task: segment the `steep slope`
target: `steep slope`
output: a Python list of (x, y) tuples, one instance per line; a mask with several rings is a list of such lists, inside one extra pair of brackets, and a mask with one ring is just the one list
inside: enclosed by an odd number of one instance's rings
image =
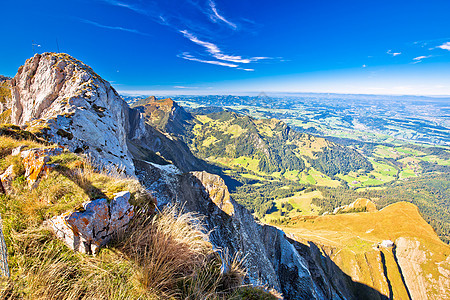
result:
[(110, 84), (97, 75), (90, 67), (66, 54), (45, 53), (36, 55), (25, 62), (11, 81), (12, 94), (10, 107), (11, 111), (11, 123), (21, 126), (35, 132), (40, 132), (51, 141), (64, 146), (75, 152), (87, 152), (99, 163), (106, 165), (113, 165), (117, 168), (124, 168), (128, 174), (134, 174), (134, 167), (126, 144), (128, 111), (127, 105), (120, 97)]
[[(303, 244), (314, 244), (327, 256), (355, 281), (362, 283), (375, 289), (386, 296), (396, 299), (450, 299), (450, 247), (442, 242), (430, 226), (422, 217), (415, 205), (405, 202), (400, 202), (391, 205), (379, 211), (310, 217), (300, 217), (295, 219), (288, 225), (284, 225), (280, 227), (292, 238)], [(394, 247), (385, 247), (390, 244), (387, 240), (394, 242)]]
[(11, 87), (10, 78), (0, 75), (0, 123), (6, 123), (10, 121), (11, 110), (9, 106), (11, 97)]
[(192, 116), (170, 98), (158, 100), (154, 96), (142, 99), (131, 105), (131, 107), (140, 111), (148, 124), (158, 129), (169, 133), (182, 134), (184, 131), (188, 121), (192, 119)]
[(264, 119), (258, 120), (229, 111), (223, 111), (204, 115), (196, 115), (192, 132), (192, 137), (188, 135), (185, 140), (199, 157), (233, 167), (242, 167), (251, 171), (268, 175), (285, 174), (293, 171), (300, 173), (306, 169), (312, 167), (326, 175), (333, 176), (337, 174), (346, 174), (351, 171), (370, 171), (373, 167), (366, 158), (354, 150), (329, 141), (325, 139), (312, 136), (308, 134), (296, 132), (284, 123), (274, 119)]
[(129, 149), (135, 159), (161, 164), (172, 163), (184, 172), (196, 170), (206, 170), (209, 168), (207, 164), (193, 155), (188, 147), (178, 136), (165, 131), (161, 130), (150, 121), (151, 119), (144, 110), (142, 113), (139, 107), (129, 110), (129, 115), (130, 123), (127, 142)]
[(169, 203), (181, 203), (186, 211), (194, 212), (204, 219), (206, 230), (210, 232), (210, 240), (217, 249), (227, 249), (231, 253), (241, 253), (246, 256), (245, 263), (248, 273), (248, 279), (250, 283), (272, 287), (283, 293), (285, 299), (359, 299), (356, 287), (364, 287), (367, 295), (374, 295), (376, 299), (386, 299), (377, 291), (364, 285), (354, 282), (344, 273), (327, 257), (312, 247), (304, 247), (300, 244), (287, 238), (282, 231), (272, 226), (264, 225), (258, 222), (254, 218), (247, 210), (232, 199), (224, 182), (219, 176), (201, 172), (194, 172), (182, 174), (175, 169), (139, 161), (136, 165), (138, 177), (157, 199), (159, 205), (165, 205)]

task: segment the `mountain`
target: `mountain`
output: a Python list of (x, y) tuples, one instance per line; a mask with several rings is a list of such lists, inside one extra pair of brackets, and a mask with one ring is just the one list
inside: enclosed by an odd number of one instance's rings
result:
[(143, 113), (146, 122), (164, 132), (176, 135), (185, 142), (197, 157), (229, 167), (242, 167), (249, 171), (266, 175), (277, 175), (292, 172), (300, 173), (307, 168), (313, 168), (329, 176), (340, 174), (347, 174), (351, 171), (368, 172), (373, 169), (371, 164), (363, 155), (352, 149), (327, 140), (293, 130), (283, 122), (275, 119), (263, 119), (259, 120), (227, 110), (217, 109), (198, 109), (189, 114), (171, 99), (157, 100), (154, 96), (136, 102), (131, 106)]
[[(10, 82), (11, 95), (3, 98), (2, 113), (9, 111), (11, 125), (4, 125), (5, 129), (0, 132), (25, 132), (62, 146), (67, 150), (48, 167), (46, 158), (41, 158), (46, 168), (56, 167), (59, 174), (49, 172), (48, 183), (35, 192), (27, 192), (24, 203), (36, 203), (47, 210), (38, 210), (32, 220), (33, 226), (44, 226), (53, 213), (76, 210), (93, 218), (92, 203), (79, 211), (79, 197), (63, 188), (66, 184), (75, 185), (94, 202), (99, 197), (122, 191), (120, 168), (124, 169), (130, 180), (137, 179), (156, 200), (159, 210), (177, 205), (187, 213), (197, 216), (202, 225), (203, 236), (208, 236), (212, 248), (223, 256), (227, 253), (232, 257), (240, 253), (244, 258), (241, 263), (247, 271), (244, 282), (253, 286), (264, 286), (275, 289), (287, 299), (388, 299), (391, 291), (352, 275), (353, 265), (343, 264), (314, 238), (304, 241), (294, 236), (289, 237), (279, 228), (259, 222), (248, 210), (233, 199), (224, 178), (204, 171), (215, 170), (220, 174), (224, 170), (210, 165), (214, 162), (226, 167), (241, 163), (247, 171), (269, 178), (286, 176), (296, 170), (297, 174), (308, 168), (323, 172), (322, 176), (332, 176), (350, 171), (366, 172), (372, 165), (355, 150), (309, 135), (296, 132), (281, 121), (255, 119), (228, 111), (222, 111), (209, 114), (190, 114), (170, 99), (146, 98), (129, 107), (111, 86), (88, 66), (66, 54), (44, 53), (27, 60)], [(414, 236), (404, 235), (400, 232), (393, 241), (405, 251), (401, 263), (415, 270), (418, 278), (427, 272), (433, 263), (440, 263), (438, 272), (446, 273), (445, 250), (433, 251), (428, 264), (423, 268), (415, 263), (423, 243), (410, 242)], [(78, 167), (84, 164), (78, 156), (86, 156), (97, 169), (118, 176), (103, 180), (101, 173), (88, 180), (80, 180)], [(20, 170), (20, 162), (12, 154), (18, 142), (14, 142), (3, 154), (0, 167), (5, 176), (9, 162), (14, 162)], [(1, 196), (2, 203), (10, 203), (6, 206), (32, 215), (33, 210), (16, 199)], [(364, 274), (383, 278), (385, 271), (376, 260), (366, 263), (373, 270)], [(438, 289), (441, 281), (444, 287), (449, 282), (441, 276), (424, 280)], [(15, 224), (19, 231), (21, 223), (16, 217), (7, 214), (6, 224)], [(34, 251), (27, 255), (28, 261), (39, 262), (43, 253), (34, 256)], [(402, 289), (402, 285), (389, 278), (392, 289)], [(61, 259), (71, 256), (65, 251), (52, 253), (52, 258), (62, 253)], [(114, 263), (108, 263), (97, 269), (112, 270)], [(12, 263), (11, 268), (13, 275), (21, 271)], [(24, 230), (22, 234), (35, 237), (35, 232)], [(114, 205), (103, 199), (101, 203), (112, 209)], [(18, 177), (12, 185), (22, 184), (25, 180)], [(326, 224), (331, 229), (343, 219)], [(142, 198), (132, 194), (129, 201), (137, 201)], [(55, 190), (50, 181), (65, 183), (54, 185), (62, 188)], [(70, 260), (84, 259), (85, 253)], [(145, 241), (146, 232), (138, 232)], [(5, 139), (5, 145), (11, 145), (12, 141)], [(409, 239), (405, 247), (402, 238)], [(28, 147), (32, 141), (23, 141)], [(13, 246), (7, 238), (7, 247)], [(369, 222), (378, 223), (375, 217)], [(115, 269), (111, 274), (122, 273)], [(408, 284), (409, 293), (414, 289)], [(291, 228), (300, 228), (295, 223)], [(67, 249), (55, 244), (58, 249)], [(44, 192), (50, 196), (42, 198)], [(283, 226), (288, 232), (291, 227)], [(304, 224), (317, 224), (313, 221)]]
[(113, 166), (117, 168), (124, 168), (128, 174), (134, 174), (134, 168), (127, 144), (128, 107), (108, 82), (104, 80), (88, 66), (66, 54), (45, 53), (36, 55), (25, 62), (11, 81), (11, 113), (10, 122), (33, 132), (38, 132), (52, 142), (60, 144), (77, 153), (87, 153), (100, 164)]
[[(66, 54), (44, 53), (27, 60), (11, 81), (12, 97), (6, 107), (11, 109), (11, 122), (75, 153), (88, 155), (98, 167), (112, 170), (123, 165), (128, 174), (137, 178), (158, 201), (158, 205), (180, 203), (186, 210), (202, 217), (206, 225), (206, 233), (211, 232), (211, 243), (218, 249), (228, 249), (231, 256), (240, 253), (249, 258), (243, 261), (247, 271), (247, 282), (257, 285), (266, 285), (277, 290), (290, 299), (321, 299), (323, 295), (340, 295), (330, 284), (325, 274), (318, 284), (305, 263), (305, 258), (299, 255), (282, 232), (273, 227), (258, 224), (249, 212), (229, 198), (229, 193), (222, 179), (214, 174), (186, 172), (207, 163), (195, 157), (181, 139), (150, 125), (146, 110), (128, 107), (111, 86), (94, 72), (90, 67)], [(155, 109), (149, 109), (151, 113), (160, 111), (171, 116), (176, 116), (176, 105), (168, 109), (156, 102)], [(173, 120), (169, 117), (160, 120), (167, 120), (167, 129)]]
[(358, 171), (369, 172), (372, 168), (371, 163), (362, 155), (354, 150), (329, 141), (323, 138), (319, 138), (308, 134), (297, 132), (281, 121), (274, 119), (257, 119), (225, 110), (225, 111), (203, 115), (196, 115), (192, 131), (193, 137), (187, 141), (194, 150), (200, 157), (226, 165), (231, 165), (240, 160), (245, 160), (248, 165), (243, 167), (254, 172), (270, 175), (279, 172), (283, 173), (295, 171), (300, 173), (307, 168), (312, 167), (329, 176), (333, 176), (337, 174), (346, 174), (352, 171)]

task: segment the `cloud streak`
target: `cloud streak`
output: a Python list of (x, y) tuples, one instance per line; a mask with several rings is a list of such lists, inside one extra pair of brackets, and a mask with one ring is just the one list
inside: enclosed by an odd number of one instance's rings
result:
[(123, 7), (121, 8), (126, 8), (133, 11), (141, 14), (148, 15), (147, 11), (144, 10), (133, 5), (119, 1), (115, 0), (102, 0), (102, 1), (114, 6)]
[(116, 26), (110, 26), (102, 24), (89, 20), (83, 19), (79, 19), (81, 22), (95, 26), (101, 28), (107, 29), (116, 30), (133, 33), (145, 36), (150, 36), (149, 34), (138, 31), (139, 30), (132, 29)]
[(427, 55), (429, 56), (420, 56), (413, 58), (414, 64), (422, 62), (422, 60), (427, 59), (432, 57), (432, 55)]
[(201, 40), (197, 37), (186, 30), (182, 30), (181, 33), (188, 39), (192, 42), (205, 48), (205, 49), (210, 55), (219, 60), (228, 62), (248, 64), (248, 63), (255, 62), (261, 60), (268, 59), (268, 57), (258, 57), (244, 58), (241, 56), (224, 54), (217, 45), (213, 44), (214, 43), (206, 42)]
[(219, 20), (223, 22), (235, 30), (237, 29), (237, 25), (234, 23), (228, 20), (220, 14), (219, 13), (216, 7), (216, 3), (211, 0), (209, 0), (209, 4), (210, 8), (213, 13), (214, 14), (209, 14), (210, 19), (215, 22), (216, 22)]
[[(255, 71), (250, 67), (243, 67), (240, 65), (246, 65), (263, 60), (274, 59), (267, 57), (245, 57), (238, 55), (224, 53), (217, 45), (214, 41), (217, 40), (217, 27), (212, 28), (213, 24), (221, 25), (225, 28), (235, 31), (242, 28), (239, 24), (230, 20), (224, 16), (217, 6), (215, 0), (204, 0), (200, 2), (191, 0), (186, 1), (190, 8), (187, 5), (187, 11), (182, 13), (175, 13), (173, 4), (164, 2), (146, 1), (133, 2), (125, 0), (96, 0), (110, 5), (130, 10), (134, 12), (149, 18), (158, 23), (174, 30), (182, 35), (193, 43), (201, 47), (204, 52), (192, 55), (193, 51), (185, 52), (176, 56), (188, 60), (238, 69), (246, 71)], [(84, 22), (100, 27), (131, 32), (146, 35), (136, 30), (119, 27), (108, 26), (89, 21)], [(205, 40), (197, 37), (200, 32), (202, 37), (210, 37)]]
[(228, 67), (233, 68), (237, 68), (240, 66), (236, 64), (235, 64), (218, 61), (206, 60), (200, 59), (193, 56), (187, 52), (184, 52), (181, 54), (177, 56), (179, 57), (187, 60), (199, 62), (216, 65)]
[(441, 49), (450, 51), (450, 42), (445, 42), (447, 43), (442, 43), (444, 44), (438, 46), (436, 47)]
[(386, 53), (393, 56), (393, 57), (403, 54), (400, 52), (392, 52), (392, 50), (388, 50)]

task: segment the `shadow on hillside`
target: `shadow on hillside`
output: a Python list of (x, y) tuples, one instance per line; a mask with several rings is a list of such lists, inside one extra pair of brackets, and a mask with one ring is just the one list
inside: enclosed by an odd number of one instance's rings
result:
[(79, 173), (67, 167), (59, 165), (58, 165), (54, 167), (54, 170), (70, 180), (84, 190), (84, 191), (89, 197), (89, 199), (96, 199), (103, 198), (107, 199), (107, 196), (98, 188), (92, 185), (92, 183), (86, 179), (86, 177)]
[[(344, 272), (333, 262), (329, 256), (325, 254), (313, 242), (308, 242), (309, 245), (307, 245), (286, 237), (286, 238), (295, 248), (299, 254), (305, 258), (312, 276), (315, 280), (316, 284), (320, 286), (325, 286), (329, 284), (337, 291), (342, 298), (353, 299), (364, 299), (386, 300), (390, 298), (369, 286), (359, 282), (353, 281), (351, 277)], [(327, 295), (327, 299), (331, 299), (333, 295)], [(324, 280), (323, 274), (325, 274), (325, 278)]]
[[(306, 245), (286, 237), (286, 238), (294, 247), (307, 263), (307, 267), (316, 286), (323, 294), (323, 299), (334, 299), (338, 298), (345, 299), (365, 299), (386, 300), (390, 298), (371, 287), (361, 283), (353, 281), (351, 277), (346, 274), (325, 254), (313, 243)], [(211, 242), (215, 243), (215, 247), (225, 247), (229, 248), (231, 254), (242, 250), (242, 245), (238, 243), (235, 235), (239, 235), (240, 231), (234, 231), (233, 222), (239, 222), (240, 213), (233, 216), (228, 215), (219, 207), (219, 203), (215, 203), (211, 198), (203, 183), (196, 177), (190, 174), (183, 174), (180, 179), (180, 200), (184, 200), (183, 206), (186, 211), (205, 216), (207, 221), (205, 225), (209, 225), (206, 229), (210, 232)], [(286, 269), (280, 268), (278, 276), (283, 280), (287, 280), (286, 285), (282, 283), (282, 290), (287, 286), (291, 287), (295, 287), (296, 283), (288, 282), (294, 280), (291, 274), (296, 274), (296, 270), (286, 276)], [(283, 292), (294, 294), (301, 295), (300, 289), (296, 292), (288, 289)], [(274, 265), (276, 265), (281, 262), (277, 258), (270, 256)], [(235, 210), (243, 212), (241, 208), (234, 207)], [(263, 227), (273, 227), (269, 225), (263, 225)], [(253, 230), (246, 224), (248, 230)], [(259, 251), (269, 251), (264, 248)]]

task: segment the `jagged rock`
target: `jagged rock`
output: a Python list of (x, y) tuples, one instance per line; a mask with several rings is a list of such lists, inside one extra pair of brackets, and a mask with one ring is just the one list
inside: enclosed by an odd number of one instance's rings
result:
[(218, 207), (222, 211), (231, 216), (234, 215), (234, 207), (230, 199), (230, 195), (228, 189), (223, 180), (218, 180), (218, 176), (203, 171), (201, 172), (192, 172), (192, 174), (202, 182), (205, 189), (211, 199)]
[(12, 150), (11, 155), (14, 156), (20, 155), (21, 152), (24, 147), (25, 149), (25, 146), (23, 145), (21, 145), (17, 147)]
[(11, 183), (14, 177), (14, 169), (13, 165), (10, 165), (5, 171), (4, 173), (0, 175), (0, 182), (1, 186), (0, 188), (4, 194), (10, 191), (11, 189)]
[(50, 160), (50, 156), (54, 156), (59, 155), (63, 152), (63, 148), (57, 147), (55, 148), (39, 148), (31, 149), (20, 152), (20, 154), (23, 160), (22, 161), (25, 168), (25, 176), (30, 187), (35, 187), (38, 180), (41, 175), (49, 173), (51, 166), (46, 164)]
[(109, 242), (114, 234), (125, 229), (132, 218), (134, 214), (134, 208), (129, 202), (131, 194), (127, 191), (115, 194), (115, 198), (110, 203), (105, 199), (97, 199), (83, 203), (84, 211), (70, 212), (55, 217), (49, 220), (48, 223), (58, 237), (66, 243), (72, 249), (84, 253), (93, 254), (97, 253), (99, 248)]
[(329, 280), (322, 278), (323, 272), (319, 276), (313, 277), (305, 258), (301, 256), (282, 231), (274, 227), (261, 224), (242, 206), (236, 203), (231, 197), (223, 179), (218, 176), (204, 172), (180, 173), (165, 172), (153, 164), (140, 161), (135, 161), (138, 177), (153, 193), (159, 203), (179, 203), (185, 210), (201, 216), (205, 223), (205, 229), (210, 235), (210, 241), (216, 249), (228, 249), (230, 254), (241, 252), (245, 257), (245, 266), (247, 270), (248, 283), (259, 285), (266, 285), (283, 293), (285, 299), (344, 299), (342, 292), (336, 292)]
[(111, 86), (110, 84), (98, 76), (90, 67), (66, 54), (45, 53), (36, 55), (26, 61), (11, 81), (12, 90), (11, 109), (11, 123), (42, 131), (50, 141), (66, 146), (71, 152), (88, 152), (97, 163), (107, 165), (112, 164), (119, 168), (124, 168), (128, 174), (134, 175), (134, 168), (127, 146), (128, 106)]

